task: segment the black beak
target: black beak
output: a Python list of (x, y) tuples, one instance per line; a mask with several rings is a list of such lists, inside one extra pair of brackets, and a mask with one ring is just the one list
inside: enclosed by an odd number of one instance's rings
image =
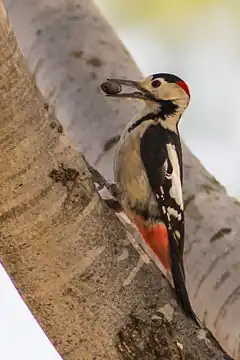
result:
[[(101, 89), (105, 92), (106, 96), (121, 98), (136, 99), (148, 101), (157, 101), (153, 94), (149, 91), (145, 89), (141, 86), (139, 82), (130, 80), (118, 79), (107, 79), (107, 82), (106, 82), (101, 85)], [(133, 88), (139, 91), (122, 93), (122, 86), (125, 86)]]

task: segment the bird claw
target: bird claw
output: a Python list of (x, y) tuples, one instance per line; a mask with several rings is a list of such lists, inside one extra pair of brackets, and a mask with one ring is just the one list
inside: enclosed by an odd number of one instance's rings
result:
[(122, 210), (123, 212), (121, 204), (116, 200), (114, 199), (104, 199), (104, 201), (106, 205), (117, 213), (121, 212)]
[(93, 180), (97, 185), (96, 184), (96, 189), (98, 192), (104, 188), (106, 186), (104, 184), (100, 184), (96, 182)]
[(92, 176), (92, 179), (94, 183), (98, 185), (97, 187), (96, 185), (97, 192), (105, 187), (106, 187), (107, 183), (106, 181), (100, 173), (94, 168), (90, 165), (88, 163), (88, 168)]
[(110, 183), (106, 180), (104, 178), (97, 170), (90, 165), (88, 163), (88, 167), (92, 177), (94, 183), (97, 184), (96, 189), (98, 191), (102, 190), (105, 186), (106, 188), (114, 198), (118, 199), (119, 197), (119, 191), (117, 185), (114, 183)]

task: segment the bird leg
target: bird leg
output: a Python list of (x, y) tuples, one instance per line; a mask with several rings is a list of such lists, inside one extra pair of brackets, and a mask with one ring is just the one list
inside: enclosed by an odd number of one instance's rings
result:
[(103, 189), (105, 187), (110, 193), (113, 197), (114, 198), (107, 199), (103, 199), (107, 206), (109, 207), (116, 212), (120, 212), (122, 211), (122, 207), (119, 201), (120, 197), (120, 191), (116, 183), (110, 183), (94, 168), (91, 165), (87, 164), (90, 172), (92, 176), (93, 182), (99, 186), (96, 186), (96, 190), (99, 191)]

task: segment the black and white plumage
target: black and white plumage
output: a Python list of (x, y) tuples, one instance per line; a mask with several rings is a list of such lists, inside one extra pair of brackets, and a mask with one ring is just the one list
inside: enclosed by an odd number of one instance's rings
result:
[(178, 135), (165, 129), (161, 125), (157, 124), (148, 127), (142, 136), (140, 143), (140, 150), (141, 158), (147, 174), (150, 185), (158, 203), (161, 214), (160, 217), (163, 221), (168, 231), (168, 236), (170, 255), (170, 261), (171, 271), (175, 289), (177, 293), (177, 297), (185, 312), (198, 323), (196, 316), (192, 309), (188, 296), (185, 284), (185, 274), (183, 261), (184, 239), (184, 218), (182, 188), (182, 154), (180, 140)]
[(182, 153), (180, 139), (179, 135), (163, 128), (160, 124), (157, 123), (148, 127), (142, 136), (140, 142), (140, 153), (143, 164), (145, 168), (152, 191), (155, 195), (162, 212), (162, 216), (166, 218), (165, 221), (166, 226), (173, 236), (178, 245), (181, 265), (183, 270), (183, 264), (182, 257), (184, 246), (184, 215), (183, 206), (182, 183), (183, 176)]
[(145, 108), (138, 118), (131, 121), (122, 134), (115, 156), (115, 177), (122, 194), (121, 203), (125, 212), (138, 228), (144, 239), (158, 257), (165, 269), (170, 270), (178, 299), (186, 314), (198, 323), (197, 318), (191, 306), (186, 288), (183, 259), (184, 241), (184, 214), (182, 189), (183, 173), (181, 144), (178, 129), (179, 121), (190, 100), (190, 92), (185, 82), (174, 75), (168, 74), (156, 74), (140, 81), (136, 81), (113, 79), (108, 80), (118, 84), (132, 87), (138, 90), (131, 93), (106, 94), (119, 98), (137, 99), (145, 102)]

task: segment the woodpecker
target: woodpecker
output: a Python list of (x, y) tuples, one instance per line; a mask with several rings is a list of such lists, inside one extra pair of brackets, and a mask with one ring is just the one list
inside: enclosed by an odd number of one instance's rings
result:
[[(120, 202), (125, 213), (136, 226), (146, 243), (156, 255), (167, 272), (171, 274), (178, 301), (187, 315), (199, 325), (199, 321), (191, 306), (186, 287), (183, 259), (184, 241), (184, 208), (182, 191), (183, 175), (182, 150), (178, 127), (180, 119), (190, 100), (190, 92), (186, 83), (177, 76), (165, 73), (159, 73), (148, 77), (140, 81), (117, 79), (109, 79), (103, 84), (102, 89), (107, 96), (141, 101), (144, 105), (143, 109), (138, 116), (129, 122), (121, 136), (116, 150), (114, 162), (114, 173), (116, 184), (120, 192)], [(135, 91), (127, 92), (122, 92), (122, 86), (131, 87)]]

